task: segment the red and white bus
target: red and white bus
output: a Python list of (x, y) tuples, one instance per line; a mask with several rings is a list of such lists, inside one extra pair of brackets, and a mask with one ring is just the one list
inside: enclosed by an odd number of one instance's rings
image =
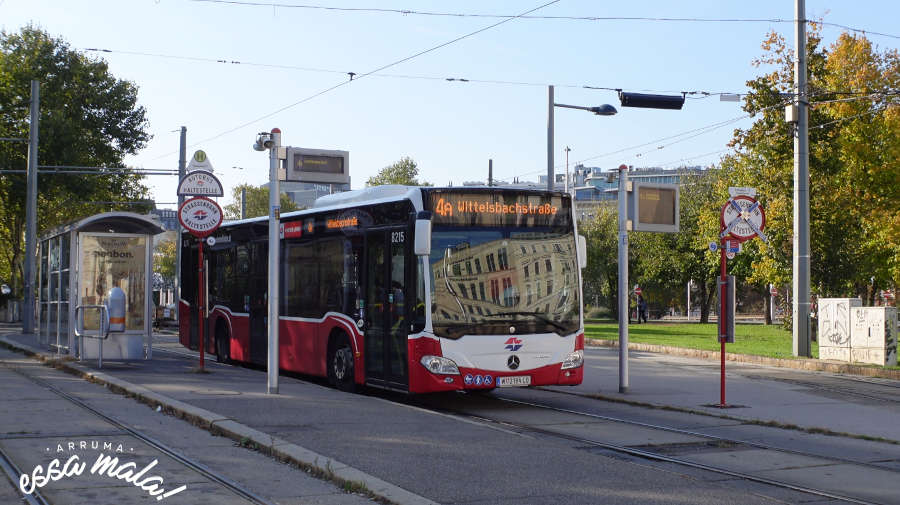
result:
[[(283, 214), (280, 221), (280, 276), (279, 359), (280, 369), (323, 377), (344, 391), (365, 385), (412, 393), (486, 389), (509, 386), (574, 385), (582, 383), (584, 334), (580, 273), (585, 261), (584, 240), (577, 235), (570, 195), (556, 192), (489, 188), (446, 188), (381, 186), (321, 197), (311, 209)], [(216, 244), (203, 247), (208, 271), (205, 349), (220, 359), (265, 365), (267, 354), (267, 287), (268, 219), (264, 217), (226, 223), (214, 235)], [(197, 239), (182, 236), (182, 298), (180, 302), (180, 338), (183, 345), (197, 349)]]

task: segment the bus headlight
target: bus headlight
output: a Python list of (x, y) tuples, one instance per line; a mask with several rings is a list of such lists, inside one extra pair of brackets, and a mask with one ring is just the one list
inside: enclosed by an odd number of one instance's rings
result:
[(582, 366), (584, 362), (584, 355), (583, 350), (579, 350), (569, 353), (562, 364), (561, 369), (570, 369), (577, 368)]
[(442, 374), (446, 375), (448, 374), (459, 375), (458, 365), (453, 361), (444, 357), (430, 355), (426, 355), (420, 359), (420, 363), (433, 374)]

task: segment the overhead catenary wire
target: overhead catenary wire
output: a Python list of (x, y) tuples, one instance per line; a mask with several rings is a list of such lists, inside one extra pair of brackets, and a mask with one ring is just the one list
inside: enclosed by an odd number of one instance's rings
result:
[[(381, 71), (395, 66), (486, 31), (548, 6), (559, 2), (561, 0), (552, 0), (528, 10), (514, 17), (510, 17), (455, 38), (446, 42), (439, 44), (366, 72), (358, 74), (354, 73), (355, 77), (338, 83), (290, 104), (286, 105), (268, 113), (195, 143), (189, 147), (194, 147), (203, 143), (208, 142), (261, 121), (296, 106), (307, 102), (348, 84), (357, 81)], [(170, 156), (176, 152), (174, 151), (153, 159), (155, 160)]]
[[(83, 51), (159, 58), (218, 64), (251, 66), (263, 68), (346, 75), (353, 74), (356, 81), (356, 72), (335, 69), (311, 67), (307, 66), (264, 63), (217, 57), (204, 57), (184, 55), (177, 55), (152, 52), (98, 48), (82, 48)], [(611, 87), (582, 84), (562, 84), (545, 82), (477, 78), (453, 76), (377, 73), (370, 77), (405, 79), (411, 80), (444, 81), (442, 82), (500, 85), (534, 87), (540, 87), (544, 88), (550, 85), (561, 88), (600, 90), (619, 92), (625, 89), (620, 87)], [(675, 93), (689, 95), (702, 95), (689, 98), (702, 99), (722, 95), (741, 95), (747, 93), (727, 92), (718, 92), (695, 90), (690, 91), (665, 89), (633, 89), (637, 92), (662, 93)]]
[[(261, 2), (245, 0), (192, 0), (192, 2), (230, 5), (275, 8), (386, 14), (399, 14), (405, 16), (419, 16), (465, 18), (509, 19), (516, 18), (531, 20), (585, 21), (590, 22), (613, 21), (681, 22), (694, 23), (762, 23), (777, 24), (796, 23), (795, 19), (777, 18), (718, 18), (682, 17), (613, 16), (538, 15), (515, 15), (480, 13), (423, 11), (412, 9), (399, 9), (368, 7), (344, 7), (309, 4), (295, 4), (279, 2)], [(820, 25), (838, 28), (849, 31), (900, 39), (900, 36), (831, 22), (807, 20), (805, 21)]]

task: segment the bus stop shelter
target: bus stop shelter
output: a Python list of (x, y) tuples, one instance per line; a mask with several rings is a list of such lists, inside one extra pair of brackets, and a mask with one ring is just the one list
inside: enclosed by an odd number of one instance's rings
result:
[[(152, 273), (152, 237), (164, 231), (154, 217), (127, 212), (109, 212), (94, 215), (49, 231), (40, 238), (38, 264), (39, 287), (37, 337), (38, 343), (58, 353), (86, 359), (97, 358), (101, 351), (104, 358), (118, 360), (148, 359), (152, 351), (151, 305)], [(103, 342), (97, 338), (76, 338), (76, 323), (83, 319), (84, 333), (99, 337), (104, 327), (101, 310), (91, 310), (107, 303), (107, 297), (113, 288), (124, 290), (124, 321), (119, 317), (114, 318), (122, 331), (111, 331)]]

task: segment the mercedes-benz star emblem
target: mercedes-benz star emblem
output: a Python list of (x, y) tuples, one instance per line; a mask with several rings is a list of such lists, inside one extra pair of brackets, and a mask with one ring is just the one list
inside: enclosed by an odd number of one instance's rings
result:
[(514, 355), (513, 355), (508, 358), (507, 363), (508, 367), (512, 370), (515, 370), (519, 367), (520, 363), (518, 356)]

